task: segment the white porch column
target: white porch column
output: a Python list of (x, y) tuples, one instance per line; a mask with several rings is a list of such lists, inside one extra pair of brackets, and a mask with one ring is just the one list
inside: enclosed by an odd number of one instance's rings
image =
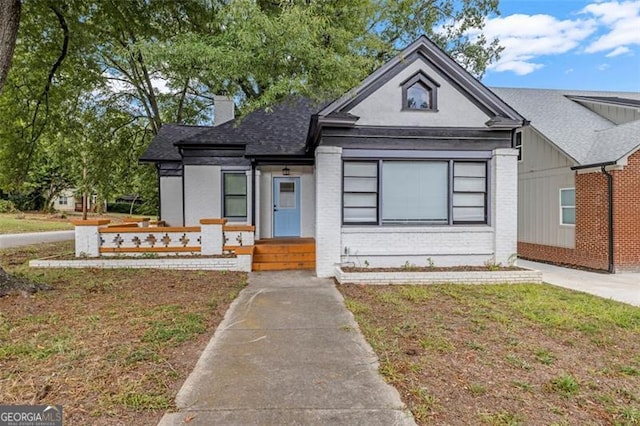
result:
[(71, 223), (75, 225), (75, 257), (100, 257), (100, 238), (99, 228), (110, 223), (110, 220), (106, 219), (96, 219), (92, 220), (72, 220)]
[(316, 273), (318, 277), (334, 277), (335, 266), (341, 261), (341, 190), (342, 163), (341, 159), (342, 147), (320, 146), (315, 150), (316, 220), (315, 238), (316, 242)]
[(222, 254), (224, 244), (223, 227), (227, 221), (226, 219), (200, 219), (201, 233), (201, 255), (218, 255)]
[(511, 256), (517, 254), (517, 192), (518, 186), (517, 153), (516, 149), (494, 149), (491, 164), (492, 223), (495, 230), (494, 237), (495, 262), (507, 265)]

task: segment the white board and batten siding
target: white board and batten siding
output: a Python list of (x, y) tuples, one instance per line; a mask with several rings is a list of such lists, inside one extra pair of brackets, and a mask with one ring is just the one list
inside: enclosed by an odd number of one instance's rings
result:
[(557, 148), (547, 139), (533, 128), (529, 126), (522, 130), (522, 160), (518, 165), (518, 241), (537, 244), (568, 248), (575, 248), (575, 227), (570, 225), (560, 225), (560, 197), (559, 192), (561, 188), (575, 188), (575, 172), (569, 168), (575, 163)]
[(580, 99), (579, 103), (589, 109), (618, 125), (627, 123), (633, 121), (640, 120), (640, 108), (634, 107), (614, 105), (608, 103), (588, 102)]

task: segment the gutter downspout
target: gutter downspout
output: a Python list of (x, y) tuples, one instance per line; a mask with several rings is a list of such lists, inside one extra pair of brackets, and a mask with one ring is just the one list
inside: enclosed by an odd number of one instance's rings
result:
[(615, 273), (614, 266), (614, 212), (613, 210), (614, 206), (613, 181), (613, 177), (611, 173), (606, 170), (606, 166), (602, 165), (601, 168), (602, 173), (607, 177), (608, 203), (608, 273)]

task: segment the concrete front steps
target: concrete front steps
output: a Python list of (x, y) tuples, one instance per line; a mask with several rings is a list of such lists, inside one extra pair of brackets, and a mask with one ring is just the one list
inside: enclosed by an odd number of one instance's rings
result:
[(256, 241), (254, 250), (252, 270), (259, 271), (293, 270), (304, 269), (315, 269), (316, 264), (315, 260), (316, 252), (315, 240), (312, 238), (274, 238), (276, 239), (260, 240)]

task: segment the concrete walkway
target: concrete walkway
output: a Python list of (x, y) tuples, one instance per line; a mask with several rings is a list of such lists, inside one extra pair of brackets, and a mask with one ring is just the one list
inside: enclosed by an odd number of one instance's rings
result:
[(518, 265), (524, 267), (538, 270), (543, 273), (543, 281), (555, 285), (587, 293), (637, 306), (640, 306), (640, 273), (622, 273), (616, 274), (600, 273), (561, 267), (537, 262), (522, 260), (518, 260)]
[(23, 246), (35, 244), (62, 241), (74, 239), (74, 230), (70, 230), (68, 231), (54, 231), (29, 233), (11, 234), (4, 234), (0, 235), (0, 249)]
[(233, 303), (176, 399), (180, 412), (165, 415), (159, 425), (281, 425), (300, 424), (353, 425), (415, 425), (413, 419), (402, 403), (397, 390), (385, 383), (377, 371), (377, 358), (358, 330), (352, 315), (344, 306), (342, 297), (331, 280), (314, 278), (309, 271), (251, 273), (249, 285)]

